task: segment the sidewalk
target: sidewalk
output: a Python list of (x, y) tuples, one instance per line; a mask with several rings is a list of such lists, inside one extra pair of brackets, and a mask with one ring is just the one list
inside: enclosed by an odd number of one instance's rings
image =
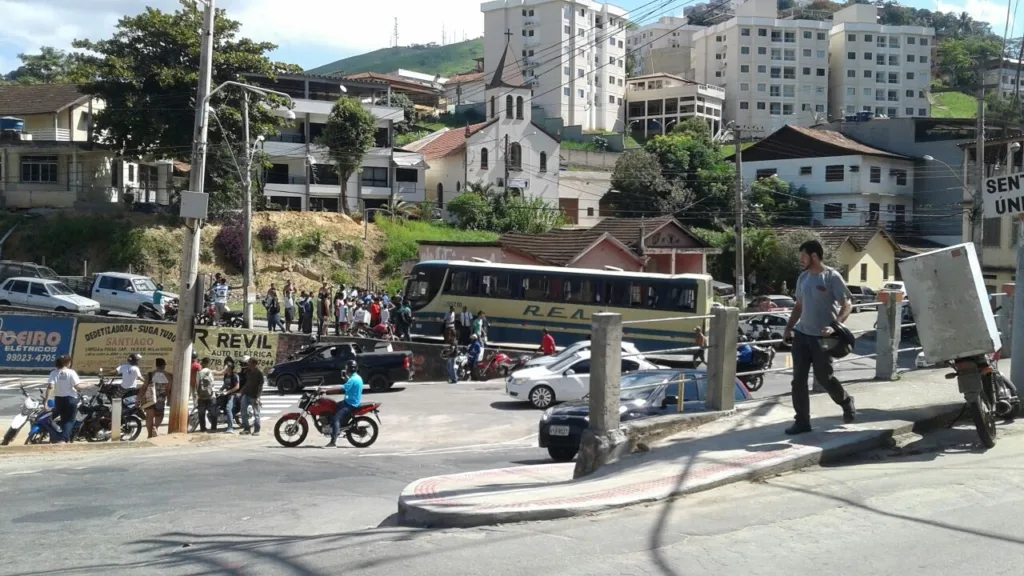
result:
[[(435, 527), (462, 527), (571, 517), (693, 493), (732, 483), (785, 472), (880, 447), (893, 437), (913, 430), (916, 424), (933, 425), (950, 421), (960, 413), (964, 403), (954, 381), (944, 380), (945, 369), (908, 372), (895, 382), (854, 384), (846, 387), (856, 398), (858, 416), (855, 424), (842, 424), (841, 409), (824, 394), (813, 394), (811, 404), (814, 432), (791, 438), (782, 431), (792, 423), (793, 413), (788, 397), (744, 404), (734, 415), (662, 440), (645, 453), (636, 453), (585, 478), (573, 481), (574, 463), (523, 466), (420, 479), (407, 486), (399, 497), (399, 520), (404, 524)], [(1008, 372), (1009, 361), (1000, 367)]]

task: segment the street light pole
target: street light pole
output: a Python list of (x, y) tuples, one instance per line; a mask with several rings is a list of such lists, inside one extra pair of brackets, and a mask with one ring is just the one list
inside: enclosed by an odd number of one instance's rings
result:
[[(190, 389), (192, 341), (194, 329), (197, 278), (200, 248), (201, 220), (186, 219), (183, 234), (182, 262), (180, 279), (179, 310), (171, 368), (178, 374), (176, 385), (172, 389), (169, 429), (169, 433), (187, 433), (188, 404)], [(204, 192), (205, 167), (208, 130), (208, 109), (207, 102), (212, 76), (213, 39), (215, 20), (215, 0), (205, 0), (204, 21), (201, 37), (199, 80), (196, 97), (196, 111), (189, 191), (200, 193)]]
[(735, 264), (736, 270), (736, 292), (737, 306), (740, 310), (744, 310), (746, 306), (745, 281), (745, 269), (744, 262), (745, 256), (743, 228), (744, 218), (744, 206), (741, 149), (740, 128), (734, 124), (733, 130), (735, 154), (736, 202), (736, 260)]
[(253, 306), (255, 299), (255, 289), (253, 280), (252, 235), (252, 210), (251, 179), (254, 150), (250, 145), (249, 106), (250, 97), (247, 89), (244, 93), (243, 110), (243, 134), (246, 158), (245, 174), (243, 175), (245, 255), (244, 262), (244, 286), (243, 290), (244, 304), (244, 326), (250, 330), (253, 326)]

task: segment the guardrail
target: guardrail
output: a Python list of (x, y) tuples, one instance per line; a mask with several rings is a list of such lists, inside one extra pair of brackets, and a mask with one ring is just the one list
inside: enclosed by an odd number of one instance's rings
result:
[[(726, 382), (726, 377), (740, 378), (745, 384), (759, 376), (771, 374), (792, 374), (793, 366), (777, 367), (773, 365), (759, 370), (737, 371), (739, 352), (744, 346), (763, 347), (769, 346), (783, 352), (789, 343), (780, 338), (759, 340), (743, 340), (740, 335), (740, 324), (742, 320), (769, 314), (786, 314), (792, 310), (784, 309), (741, 313), (733, 308), (719, 308), (711, 315), (686, 317), (690, 319), (712, 319), (711, 326), (704, 344), (649, 351), (638, 354), (623, 354), (620, 347), (609, 348), (609, 353), (616, 357), (616, 363), (624, 358), (666, 355), (693, 355), (694, 361), (703, 360), (708, 369), (708, 388), (720, 391), (718, 399), (731, 408), (732, 402), (725, 402), (725, 392), (733, 381)], [(876, 317), (873, 328), (853, 331), (860, 345), (845, 358), (833, 360), (833, 366), (840, 369), (843, 364), (865, 360), (874, 361), (874, 380), (893, 380), (901, 373), (922, 368), (916, 357), (922, 350), (916, 335), (916, 324), (905, 309), (911, 306), (898, 292), (886, 292), (882, 301), (863, 303), (853, 306), (862, 313), (869, 313), (874, 308)], [(1002, 336), (1003, 350), (1001, 357), (1008, 358), (1012, 339), (1013, 293), (996, 293), (991, 295), (997, 325)], [(632, 325), (671, 321), (679, 318), (660, 318), (662, 319), (625, 321), (620, 325)], [(865, 336), (875, 335), (871, 351), (864, 350)], [(714, 409), (711, 392), (708, 393), (708, 407)], [(771, 332), (783, 332), (782, 327), (773, 327)], [(812, 382), (816, 391), (822, 390), (822, 386)], [(747, 386), (754, 392), (760, 387)], [(680, 411), (685, 400), (680, 398)], [(665, 384), (646, 385), (651, 388)], [(915, 354), (912, 360), (906, 357), (910, 354)], [(913, 364), (907, 367), (908, 359)]]

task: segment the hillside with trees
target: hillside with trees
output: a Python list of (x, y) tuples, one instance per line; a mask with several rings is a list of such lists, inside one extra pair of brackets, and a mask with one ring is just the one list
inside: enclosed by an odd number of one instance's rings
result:
[(391, 73), (399, 69), (408, 69), (423, 73), (439, 75), (446, 77), (475, 69), (476, 63), (474, 59), (483, 57), (483, 38), (478, 38), (442, 46), (434, 44), (404, 46), (384, 48), (363, 54), (352, 56), (308, 70), (309, 73), (326, 75), (337, 74), (353, 74), (363, 72)]

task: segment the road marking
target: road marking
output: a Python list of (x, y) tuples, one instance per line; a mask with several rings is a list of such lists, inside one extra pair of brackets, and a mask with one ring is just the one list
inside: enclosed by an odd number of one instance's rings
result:
[(26, 470), (22, 471), (18, 471), (10, 472), (5, 475), (9, 476), (22, 475), (26, 475), (35, 474), (41, 472), (41, 470)]
[(502, 442), (448, 447), (429, 449), (413, 449), (391, 452), (377, 453), (373, 452), (356, 454), (356, 457), (408, 456), (423, 455), (444, 455), (466, 453), (480, 453), (501, 451), (514, 447), (522, 448), (534, 446), (533, 442), (524, 442), (524, 440), (534, 438), (538, 435), (534, 434), (523, 438)]

